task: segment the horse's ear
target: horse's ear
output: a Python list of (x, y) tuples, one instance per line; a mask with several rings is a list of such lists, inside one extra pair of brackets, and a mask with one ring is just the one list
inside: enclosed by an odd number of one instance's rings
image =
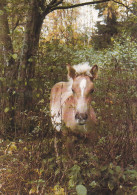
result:
[(94, 80), (95, 78), (96, 80), (98, 73), (97, 75), (98, 71), (98, 67), (99, 66), (95, 65), (91, 68), (90, 72)]
[(74, 78), (76, 74), (76, 72), (74, 68), (68, 64), (67, 67), (68, 72), (68, 76), (73, 79), (74, 79)]

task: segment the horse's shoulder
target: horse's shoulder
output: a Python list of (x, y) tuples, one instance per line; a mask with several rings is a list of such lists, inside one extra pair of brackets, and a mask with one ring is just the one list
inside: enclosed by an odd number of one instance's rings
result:
[(64, 82), (60, 82), (58, 83), (57, 83), (53, 86), (51, 90), (51, 94), (59, 92), (59, 91), (63, 85)]
[(68, 82), (58, 82), (60, 83), (56, 83), (51, 90), (51, 94), (55, 94), (62, 93), (63, 92), (64, 94), (67, 90), (68, 92)]
[(55, 84), (52, 88), (52, 90), (60, 89), (66, 85), (66, 82), (59, 82)]

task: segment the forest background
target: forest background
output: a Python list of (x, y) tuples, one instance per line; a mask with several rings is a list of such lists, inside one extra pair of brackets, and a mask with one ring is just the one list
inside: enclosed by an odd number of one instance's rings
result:
[[(56, 0), (0, 0), (0, 7), (0, 109), (0, 194), (57, 194), (55, 195), (73, 194), (83, 195), (90, 194), (104, 195), (108, 194), (131, 195), (137, 194), (137, 144), (136, 119), (137, 91), (136, 87), (137, 69), (136, 65), (137, 61), (137, 0), (107, 0), (87, 2)], [(66, 154), (65, 138), (59, 135), (58, 140), (58, 144), (60, 147), (60, 154), (57, 160), (54, 144), (55, 133), (50, 121), (49, 107), (50, 91), (53, 85), (59, 81), (66, 80), (66, 64), (74, 65), (85, 61), (89, 62), (91, 66), (95, 64), (99, 65), (99, 75), (95, 85), (96, 90), (93, 96), (92, 105), (97, 115), (98, 123), (97, 127), (98, 139), (87, 142), (82, 138), (75, 139), (74, 154), (71, 158)], [(87, 4), (89, 6), (94, 5), (94, 9), (98, 11), (98, 20), (95, 25), (81, 31), (79, 27), (78, 19), (81, 7)]]

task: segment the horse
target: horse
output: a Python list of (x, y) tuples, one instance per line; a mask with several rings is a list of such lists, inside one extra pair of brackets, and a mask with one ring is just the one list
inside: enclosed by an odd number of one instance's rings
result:
[(84, 135), (89, 135), (93, 130), (94, 132), (94, 127), (97, 122), (96, 115), (91, 105), (92, 98), (92, 94), (94, 91), (94, 81), (97, 77), (98, 70), (98, 66), (96, 64), (92, 67), (89, 66), (89, 63), (86, 62), (84, 63), (72, 66), (68, 65), (67, 64), (68, 76), (68, 81), (66, 82), (60, 82), (55, 84), (51, 90), (50, 103), (50, 108), (51, 118), (52, 124), (56, 131), (60, 132), (61, 130), (64, 135), (67, 132), (71, 132), (77, 135), (81, 134)]

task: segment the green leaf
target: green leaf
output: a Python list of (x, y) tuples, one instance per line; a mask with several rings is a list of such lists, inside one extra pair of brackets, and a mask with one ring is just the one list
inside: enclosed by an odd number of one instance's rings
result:
[(0, 15), (3, 15), (4, 13), (1, 9), (0, 11)]
[(95, 181), (92, 181), (90, 184), (91, 187), (94, 188), (98, 185), (97, 184)]
[(121, 172), (121, 167), (120, 166), (116, 166), (116, 172), (119, 173)]
[(102, 172), (106, 170), (107, 170), (107, 166), (103, 166), (101, 169)]
[(114, 188), (114, 186), (112, 182), (108, 182), (108, 188), (112, 191)]
[(94, 106), (96, 104), (95, 101), (92, 101), (91, 104), (92, 105)]
[(29, 57), (28, 62), (33, 62), (33, 60), (34, 59), (30, 58)]
[(108, 171), (112, 176), (114, 173), (115, 172), (111, 169), (109, 169)]
[(15, 59), (16, 61), (17, 57), (17, 54), (13, 54), (12, 56), (14, 60)]
[(134, 185), (133, 190), (137, 190), (137, 186), (135, 186)]
[(40, 104), (44, 103), (44, 99), (42, 99), (37, 103)]
[(85, 186), (83, 185), (77, 185), (76, 188), (77, 195), (87, 195), (87, 190)]
[(0, 81), (4, 81), (6, 79), (4, 77), (0, 77)]

